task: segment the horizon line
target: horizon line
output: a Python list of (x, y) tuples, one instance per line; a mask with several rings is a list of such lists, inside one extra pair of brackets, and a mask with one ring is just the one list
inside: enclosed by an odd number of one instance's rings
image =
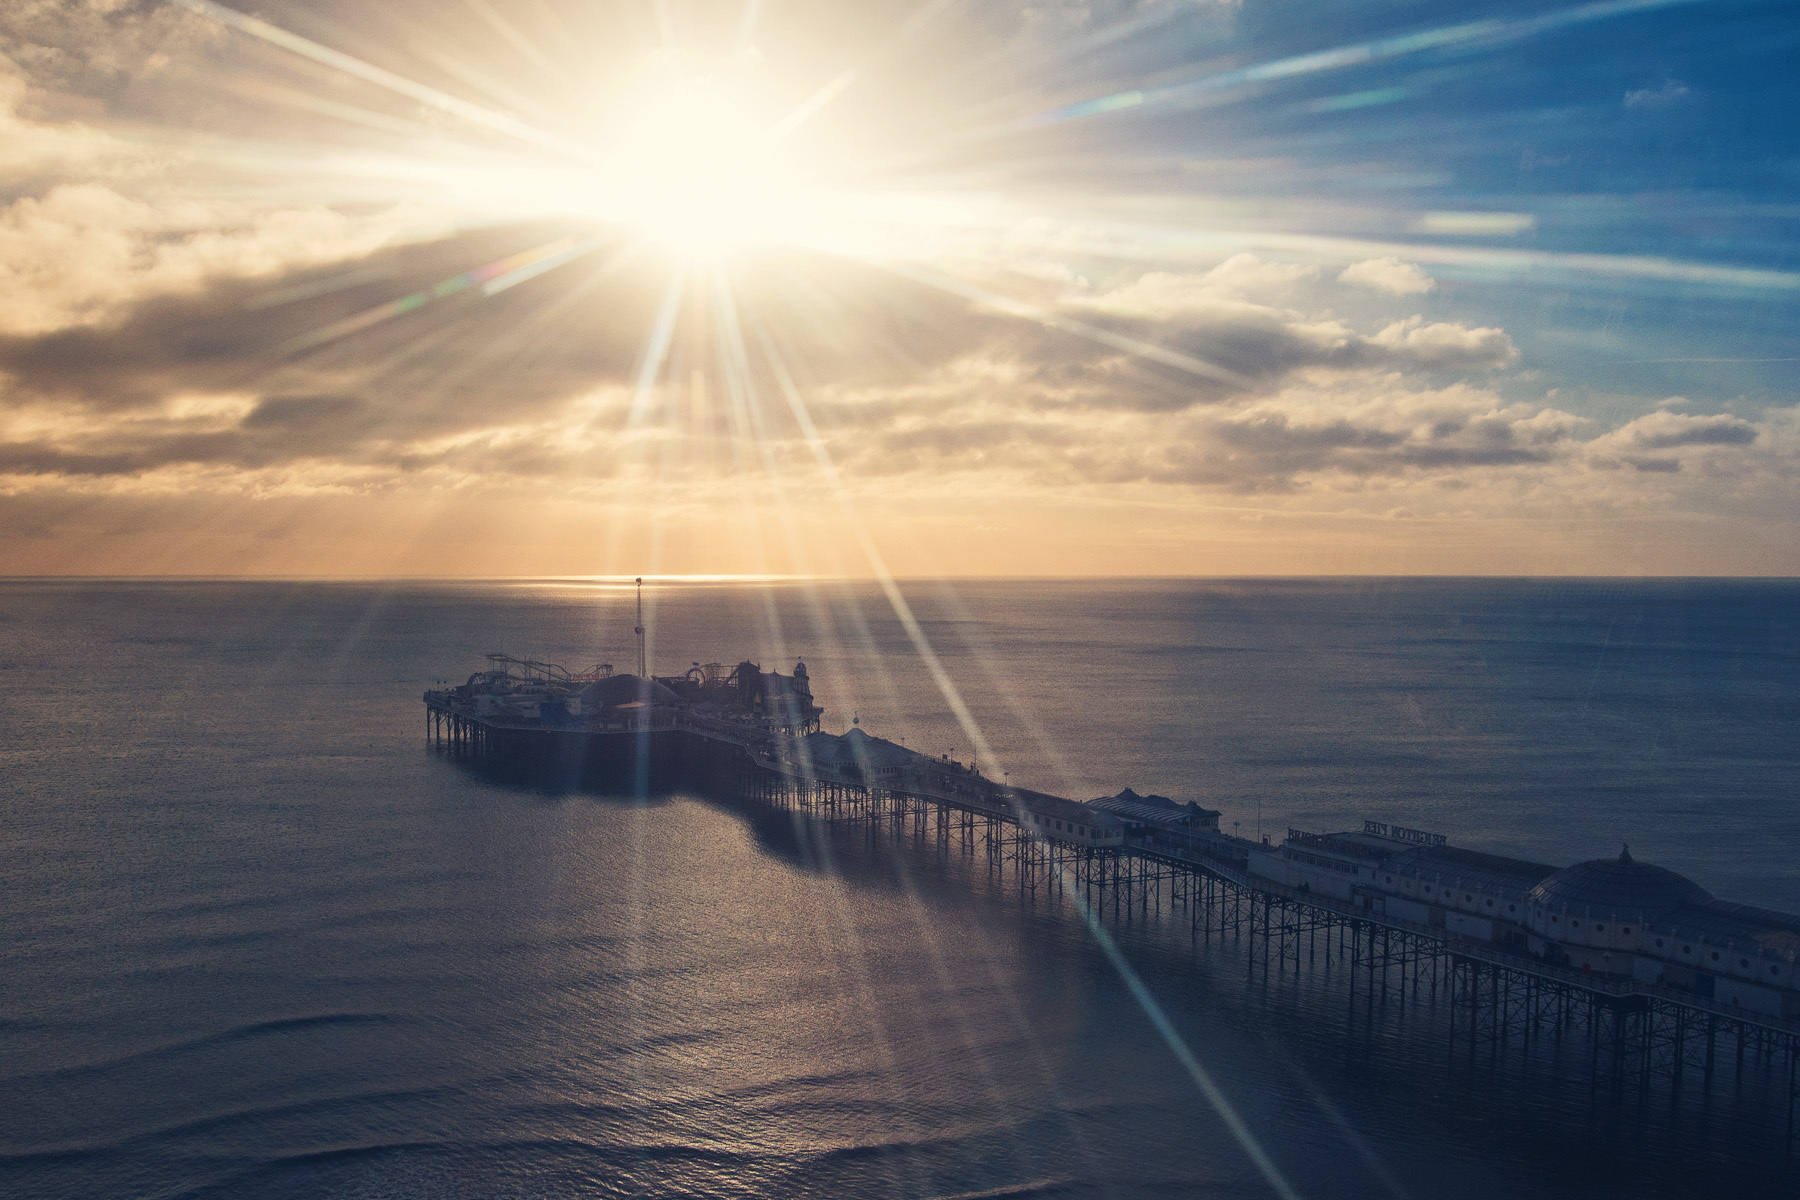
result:
[[(0, 583), (39, 582), (243, 582), (450, 583), (556, 583), (632, 587), (639, 577), (646, 583), (691, 584), (846, 582), (880, 582), (874, 574), (731, 573), (593, 574), (561, 573), (508, 575), (264, 573), (218, 574), (104, 573), (16, 574), (0, 572)], [(1800, 574), (1696, 573), (1689, 574), (1542, 572), (1392, 572), (1120, 573), (1074, 574), (987, 574), (961, 573), (893, 575), (895, 582), (1059, 582), (1212, 580), (1216, 581), (1406, 579), (1742, 581), (1800, 582)]]

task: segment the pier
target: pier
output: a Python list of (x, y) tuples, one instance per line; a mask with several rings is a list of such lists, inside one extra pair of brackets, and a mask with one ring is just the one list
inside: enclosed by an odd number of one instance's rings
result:
[[(819, 732), (802, 665), (795, 677), (760, 674), (748, 717), (693, 702), (692, 696), (720, 694), (722, 671), (697, 668), (689, 677), (649, 681), (595, 673), (582, 694), (636, 697), (594, 708), (545, 701), (560, 685), (537, 685), (504, 668), (487, 676), (508, 702), (481, 704), (482, 684), (425, 693), (428, 738), (442, 752), (497, 774), (637, 795), (685, 790), (787, 812), (821, 824), (858, 826), (948, 859), (954, 855), (1027, 901), (1049, 896), (1072, 901), (1094, 922), (1161, 924), (1185, 932), (1195, 953), (1234, 958), (1253, 978), (1331, 981), (1370, 1013), (1433, 1013), (1454, 1057), (1491, 1066), (1530, 1059), (1536, 1048), (1577, 1049), (1591, 1092), (1620, 1102), (1758, 1095), (1791, 1160), (1800, 1147), (1800, 1008), (1778, 991), (1775, 1012), (1746, 1007), (1749, 985), (1717, 984), (1715, 996), (1656, 978), (1625, 977), (1610, 969), (1612, 951), (1584, 957), (1578, 941), (1556, 946), (1533, 934), (1528, 917), (1489, 920), (1478, 913), (1503, 908), (1505, 873), (1556, 878), (1557, 869), (1454, 849), (1441, 837), (1371, 822), (1360, 832), (1326, 836), (1293, 829), (1276, 845), (1217, 832), (1215, 813), (1165, 802), (1167, 820), (1129, 793), (1084, 804), (994, 781), (971, 766), (910, 751), (855, 729), (840, 737)], [(1392, 872), (1384, 895), (1378, 872), (1407, 870), (1407, 856), (1434, 854), (1488, 873), (1489, 882), (1467, 884), (1470, 914), (1401, 897)], [(1635, 880), (1681, 879), (1623, 855), (1614, 872)], [(1704, 899), (1727, 918), (1789, 920)], [(1793, 971), (1792, 949), (1770, 953), (1770, 971)], [(1538, 888), (1540, 927), (1545, 919), (1553, 889)], [(1675, 979), (1712, 981), (1668, 962)], [(1649, 938), (1650, 929), (1615, 928), (1610, 934)], [(751, 687), (745, 663), (730, 686)]]

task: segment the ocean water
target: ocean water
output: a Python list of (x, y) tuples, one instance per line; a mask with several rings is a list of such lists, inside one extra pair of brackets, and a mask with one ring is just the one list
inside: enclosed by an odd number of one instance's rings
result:
[[(1161, 1029), (1072, 905), (994, 882), (980, 863), (719, 799), (551, 794), (489, 782), (427, 749), (419, 694), (434, 678), (466, 676), (491, 648), (578, 665), (634, 662), (630, 589), (581, 581), (479, 584), (6, 581), (0, 594), (0, 1195), (26, 1197), (1271, 1196), (1258, 1155), (1301, 1197), (1790, 1196), (1800, 1184), (1755, 1090), (1682, 1105), (1595, 1095), (1576, 1063), (1481, 1064), (1445, 1045), (1432, 1018), (1358, 1010), (1328, 984), (1250, 973), (1230, 946), (1194, 943), (1182, 922), (1118, 921), (1107, 932), (1168, 1023)], [(1442, 832), (1457, 843), (1560, 863), (1616, 853), (1621, 843), (1731, 899), (1800, 912), (1800, 583), (1416, 580), (907, 584), (906, 593), (996, 764), (1015, 782), (1083, 798), (1130, 786), (1218, 807), (1241, 833), (1352, 827), (1368, 816)], [(966, 762), (973, 747), (878, 589), (860, 584), (712, 583), (650, 588), (654, 667), (747, 657), (785, 669), (804, 656), (833, 731), (848, 722)], [(1173, 1054), (1168, 1034), (1192, 1051), (1240, 1120), (1240, 1139)]]

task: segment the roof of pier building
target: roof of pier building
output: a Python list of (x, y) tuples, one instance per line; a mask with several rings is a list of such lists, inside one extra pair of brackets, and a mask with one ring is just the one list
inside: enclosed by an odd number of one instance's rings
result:
[(1626, 847), (1617, 858), (1591, 860), (1562, 869), (1541, 882), (1528, 895), (1533, 903), (1562, 912), (1633, 915), (1645, 920), (1654, 920), (1683, 907), (1700, 905), (1710, 900), (1710, 894), (1694, 882), (1672, 871), (1633, 859)]
[(1033, 813), (1052, 819), (1085, 824), (1091, 827), (1104, 828), (1123, 827), (1123, 822), (1111, 813), (1093, 808), (1087, 804), (1023, 788), (1011, 787), (1003, 791), (1007, 799)]
[(1127, 787), (1115, 796), (1098, 798), (1087, 802), (1093, 808), (1110, 812), (1130, 822), (1168, 826), (1184, 826), (1196, 823), (1209, 826), (1221, 814), (1217, 811), (1204, 808), (1194, 802), (1183, 804), (1161, 795), (1140, 795)]
[(822, 731), (816, 731), (800, 739), (804, 752), (813, 762), (823, 765), (852, 765), (856, 760), (851, 748), (840, 736)]
[(1337, 853), (1369, 863), (1384, 864), (1397, 855), (1402, 847), (1398, 843), (1359, 831), (1348, 831), (1317, 833), (1289, 828), (1283, 845)]
[(854, 728), (841, 736), (819, 730), (807, 735), (801, 741), (806, 753), (817, 763), (840, 766), (873, 766), (903, 765), (917, 760), (919, 756), (894, 742), (871, 736), (859, 728)]
[(865, 769), (907, 765), (928, 760), (896, 743), (870, 735), (857, 726), (840, 736), (819, 730), (807, 735), (801, 742), (805, 752), (815, 763), (826, 766)]
[(855, 726), (837, 739), (852, 758), (857, 762), (873, 766), (905, 765), (919, 760), (922, 756), (897, 743), (871, 735), (859, 726)]
[(618, 674), (588, 684), (579, 694), (583, 706), (612, 705), (639, 702), (670, 704), (678, 702), (676, 694), (664, 684), (629, 674)]
[(1382, 869), (1397, 875), (1409, 875), (1416, 878), (1452, 880), (1461, 886), (1490, 891), (1524, 893), (1558, 872), (1555, 866), (1446, 845), (1417, 847), (1403, 851)]

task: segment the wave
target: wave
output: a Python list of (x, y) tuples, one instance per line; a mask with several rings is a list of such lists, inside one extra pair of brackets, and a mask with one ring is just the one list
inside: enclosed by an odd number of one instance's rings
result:
[(177, 1057), (194, 1051), (253, 1040), (258, 1038), (323, 1028), (380, 1025), (402, 1025), (416, 1022), (415, 1018), (383, 1013), (340, 1012), (279, 1018), (250, 1023), (105, 1059), (0, 1078), (3, 1083), (39, 1083), (62, 1082), (125, 1067), (136, 1066)]

